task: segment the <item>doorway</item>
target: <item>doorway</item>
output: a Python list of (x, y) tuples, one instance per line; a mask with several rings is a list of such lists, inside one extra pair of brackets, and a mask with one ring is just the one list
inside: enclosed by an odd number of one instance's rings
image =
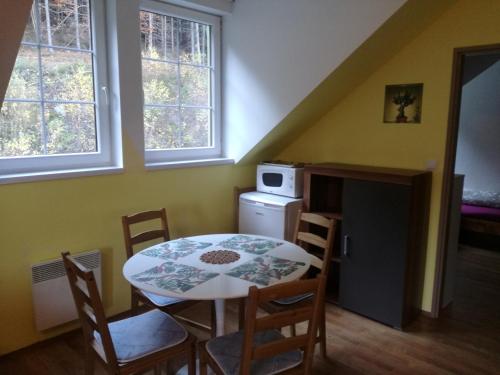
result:
[[(459, 288), (460, 294), (455, 294), (459, 303), (473, 303), (464, 296), (481, 298), (481, 293), (470, 291), (464, 294), (464, 289), (478, 287), (493, 289), (493, 298), (499, 300), (500, 292), (494, 294), (500, 281), (500, 107), (500, 45), (492, 45), (454, 49), (452, 84), (442, 194), (438, 249), (432, 311), (433, 317), (438, 317), (442, 307), (451, 301), (450, 292)], [(473, 232), (476, 239), (482, 236), (484, 243), (472, 242), (467, 245), (458, 245), (458, 232)], [(465, 181), (454, 174), (465, 174)], [(450, 281), (458, 281), (457, 284), (450, 287)], [(484, 286), (478, 280), (486, 281)], [(465, 195), (461, 186), (463, 182)], [(493, 251), (483, 249), (490, 247)]]

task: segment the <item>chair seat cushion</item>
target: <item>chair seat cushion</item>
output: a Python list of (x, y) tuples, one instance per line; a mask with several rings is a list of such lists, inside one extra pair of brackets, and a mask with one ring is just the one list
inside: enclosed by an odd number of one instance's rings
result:
[(284, 298), (272, 301), (274, 303), (281, 305), (291, 305), (301, 301), (303, 301), (311, 298), (315, 295), (312, 293), (307, 293), (301, 295)]
[[(154, 309), (143, 314), (135, 316), (115, 322), (109, 323), (109, 329), (115, 350), (118, 362), (125, 363), (155, 352), (172, 347), (184, 341), (188, 336), (187, 331), (173, 318), (160, 310)], [(94, 335), (97, 342), (102, 345), (100, 334), (95, 331)]]
[[(208, 341), (206, 345), (206, 349), (226, 375), (235, 375), (239, 374), (242, 347), (243, 343), (243, 331), (238, 332), (214, 338)], [(299, 350), (294, 350), (289, 352), (280, 354), (276, 356), (259, 360), (252, 361), (250, 374), (254, 375), (269, 375), (276, 374), (299, 365), (302, 361), (302, 352)], [(275, 330), (257, 332), (254, 337), (254, 345), (260, 345), (270, 342), (275, 341), (284, 337), (279, 331)]]
[(173, 297), (161, 296), (156, 294), (141, 290), (140, 292), (153, 303), (157, 306), (162, 307), (163, 307), (175, 304), (181, 302), (186, 301), (183, 299)]

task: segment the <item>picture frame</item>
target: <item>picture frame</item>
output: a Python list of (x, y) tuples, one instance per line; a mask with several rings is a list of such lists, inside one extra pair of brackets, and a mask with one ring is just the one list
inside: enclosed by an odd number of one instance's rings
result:
[(385, 95), (383, 121), (385, 123), (410, 124), (421, 124), (422, 114), (423, 83), (417, 83), (413, 84), (385, 85)]

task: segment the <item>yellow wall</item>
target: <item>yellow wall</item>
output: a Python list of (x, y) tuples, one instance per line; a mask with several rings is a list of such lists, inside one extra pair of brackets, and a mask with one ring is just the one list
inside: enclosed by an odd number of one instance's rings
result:
[(0, 185), (0, 333), (0, 355), (75, 327), (70, 324), (41, 335), (35, 331), (32, 306), (30, 265), (43, 260), (59, 257), (62, 249), (77, 253), (98, 248), (103, 250), (104, 300), (107, 314), (112, 315), (128, 309), (130, 305), (129, 286), (122, 276), (121, 269), (125, 260), (121, 224), (121, 215), (141, 210), (167, 207), (172, 238), (186, 235), (233, 231), (233, 186), (252, 186), (255, 180), (255, 167), (217, 166), (145, 172), (140, 166), (141, 162), (129, 145), (127, 155), (127, 165), (136, 165), (124, 174), (6, 185)]
[[(125, 139), (127, 172), (122, 174), (0, 186), (0, 354), (6, 353), (73, 327), (67, 326), (41, 334), (36, 332), (33, 321), (31, 295), (30, 265), (42, 260), (58, 257), (61, 250), (76, 252), (98, 248), (104, 251), (104, 299), (108, 316), (129, 308), (129, 288), (120, 271), (125, 258), (119, 216), (135, 211), (165, 206), (168, 211), (173, 237), (194, 234), (232, 230), (232, 185), (249, 186), (254, 184), (255, 166), (224, 166), (144, 172), (140, 158), (132, 151), (131, 142)], [(278, 157), (285, 159), (312, 161), (331, 161), (423, 169), (426, 159), (438, 159), (438, 167), (434, 177), (431, 218), (423, 308), (430, 309), (436, 249), (439, 202), (450, 84), (452, 51), (453, 47), (500, 42), (500, 2), (496, 0), (464, 0), (455, 5), (365, 82), (357, 88)], [(381, 123), (384, 88), (387, 84), (424, 82), (423, 124), (405, 126)]]
[[(454, 5), (435, 22), (401, 50), (389, 61), (363, 83), (352, 91), (349, 95), (280, 154), (278, 158), (314, 162), (329, 161), (404, 168), (424, 169), (427, 160), (437, 160), (438, 164), (433, 176), (430, 223), (426, 263), (425, 282), (422, 305), (423, 310), (430, 311), (435, 268), (441, 186), (450, 89), (453, 48), (485, 44), (500, 43), (500, 0), (463, 0)], [(382, 123), (385, 84), (423, 83), (422, 124), (400, 125)]]

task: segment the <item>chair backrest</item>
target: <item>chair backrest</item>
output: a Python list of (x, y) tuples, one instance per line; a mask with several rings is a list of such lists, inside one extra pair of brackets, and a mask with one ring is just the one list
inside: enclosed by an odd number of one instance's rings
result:
[[(170, 239), (166, 212), (165, 207), (161, 209), (142, 212), (126, 216), (122, 216), (122, 222), (127, 258), (128, 259), (133, 256), (134, 251), (132, 246), (145, 242), (160, 238), (164, 241), (169, 241)], [(152, 230), (144, 231), (134, 235), (132, 235), (132, 225), (142, 223), (160, 218), (161, 224), (161, 228)]]
[[(303, 361), (297, 370), (305, 374), (309, 374), (311, 370), (318, 323), (321, 313), (321, 308), (323, 301), (325, 284), (323, 275), (316, 278), (294, 281), (260, 289), (254, 286), (250, 287), (249, 292), (244, 331), (244, 338), (240, 368), (240, 375), (246, 375), (250, 374), (251, 361), (271, 357), (294, 350), (299, 349), (303, 351)], [(286, 311), (278, 312), (257, 318), (257, 311), (259, 304), (279, 299), (300, 295), (312, 292), (312, 303), (306, 306), (291, 308)], [(256, 332), (274, 329), (279, 329), (285, 326), (290, 326), (302, 322), (308, 322), (307, 332), (293, 337), (286, 337), (255, 347), (253, 338)]]
[[(307, 250), (311, 250), (311, 248), (317, 249), (323, 253), (321, 259), (315, 256), (311, 258), (311, 264), (316, 268), (320, 269), (320, 273), (325, 276), (328, 274), (329, 269), (333, 252), (333, 244), (336, 226), (336, 220), (332, 218), (328, 218), (319, 214), (303, 212), (299, 211), (297, 218), (293, 240), (297, 244)], [(301, 229), (306, 225), (310, 231), (310, 226), (318, 226), (326, 229), (326, 236), (324, 237), (309, 231), (302, 231)]]
[[(75, 303), (82, 326), (85, 344), (87, 350), (94, 350), (111, 369), (118, 369), (118, 364), (116, 354), (111, 338), (102, 303), (93, 273), (71, 257), (70, 252), (64, 252), (62, 255), (67, 275)], [(99, 334), (101, 343), (98, 343), (94, 335), (95, 331)]]

